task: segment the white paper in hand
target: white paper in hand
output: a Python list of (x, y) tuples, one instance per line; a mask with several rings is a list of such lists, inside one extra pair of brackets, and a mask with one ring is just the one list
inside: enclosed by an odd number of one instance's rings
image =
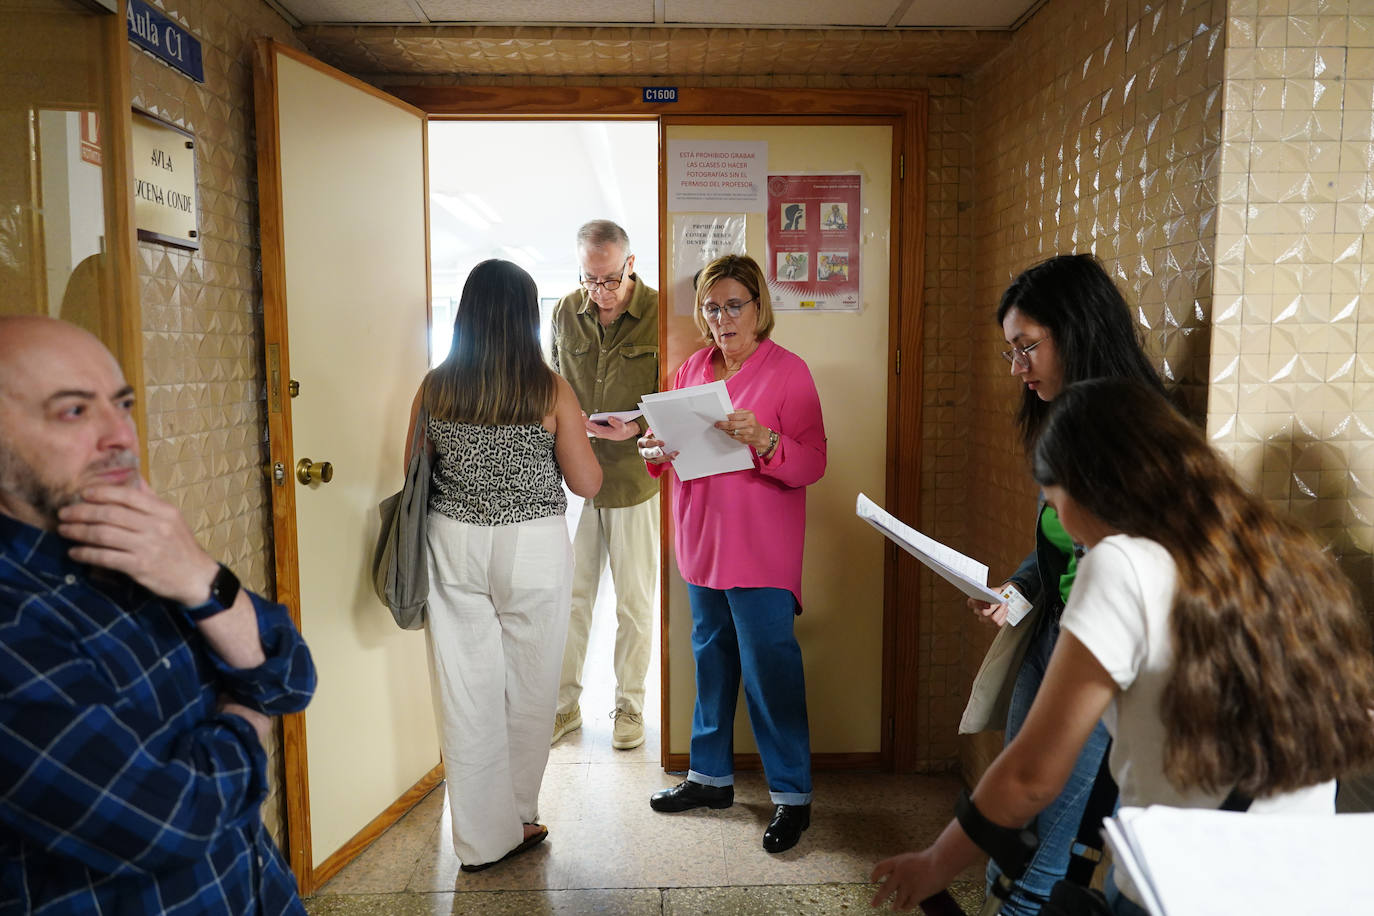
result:
[(673, 462), (673, 468), (679, 479), (685, 481), (716, 474), (748, 469), (754, 466), (752, 454), (748, 446), (733, 439), (723, 431), (715, 428), (714, 424), (725, 419), (733, 409), (724, 381), (717, 381), (706, 384), (647, 395), (639, 403), (656, 438), (664, 442), (664, 453), (680, 452)]

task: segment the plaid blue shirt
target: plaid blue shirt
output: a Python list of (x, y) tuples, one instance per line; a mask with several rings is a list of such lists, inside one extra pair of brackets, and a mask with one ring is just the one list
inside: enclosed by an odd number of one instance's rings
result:
[(76, 564), (67, 557), (68, 542), (0, 514), (0, 916), (15, 914), (197, 914), (304, 914), (293, 877), (260, 819), (260, 807), (267, 793), (266, 758), (251, 724), (239, 716), (217, 712), (220, 695), (272, 715), (304, 709), (315, 688), (315, 672), (308, 650), (283, 608), (252, 595), (267, 661), (256, 669), (234, 670), (212, 652), (178, 604), (155, 596), (123, 575)]

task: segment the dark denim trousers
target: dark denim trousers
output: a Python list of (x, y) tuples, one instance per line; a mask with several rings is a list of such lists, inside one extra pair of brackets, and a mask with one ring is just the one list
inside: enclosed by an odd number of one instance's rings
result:
[(693, 617), (692, 645), (696, 667), (696, 695), (690, 751), (690, 780), (713, 786), (733, 785), (733, 731), (737, 698), (742, 679), (751, 725), (774, 804), (800, 805), (810, 803), (812, 790), (809, 737), (801, 651), (794, 635), (795, 600), (789, 589), (753, 588), (712, 589), (688, 584)]

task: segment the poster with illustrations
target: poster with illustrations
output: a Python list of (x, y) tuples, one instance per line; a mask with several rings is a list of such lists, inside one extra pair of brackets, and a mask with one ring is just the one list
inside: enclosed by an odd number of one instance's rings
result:
[(835, 174), (769, 174), (767, 180), (767, 254), (765, 266), (774, 308), (787, 310), (858, 311), (860, 307), (859, 258), (861, 210), (861, 176), (857, 173)]

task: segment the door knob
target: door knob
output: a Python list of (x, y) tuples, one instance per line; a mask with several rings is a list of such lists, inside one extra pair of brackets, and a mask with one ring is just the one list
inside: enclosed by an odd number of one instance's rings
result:
[(331, 482), (333, 475), (332, 463), (325, 461), (317, 463), (308, 458), (301, 458), (296, 465), (296, 477), (303, 484), (309, 484), (313, 482), (324, 483)]

